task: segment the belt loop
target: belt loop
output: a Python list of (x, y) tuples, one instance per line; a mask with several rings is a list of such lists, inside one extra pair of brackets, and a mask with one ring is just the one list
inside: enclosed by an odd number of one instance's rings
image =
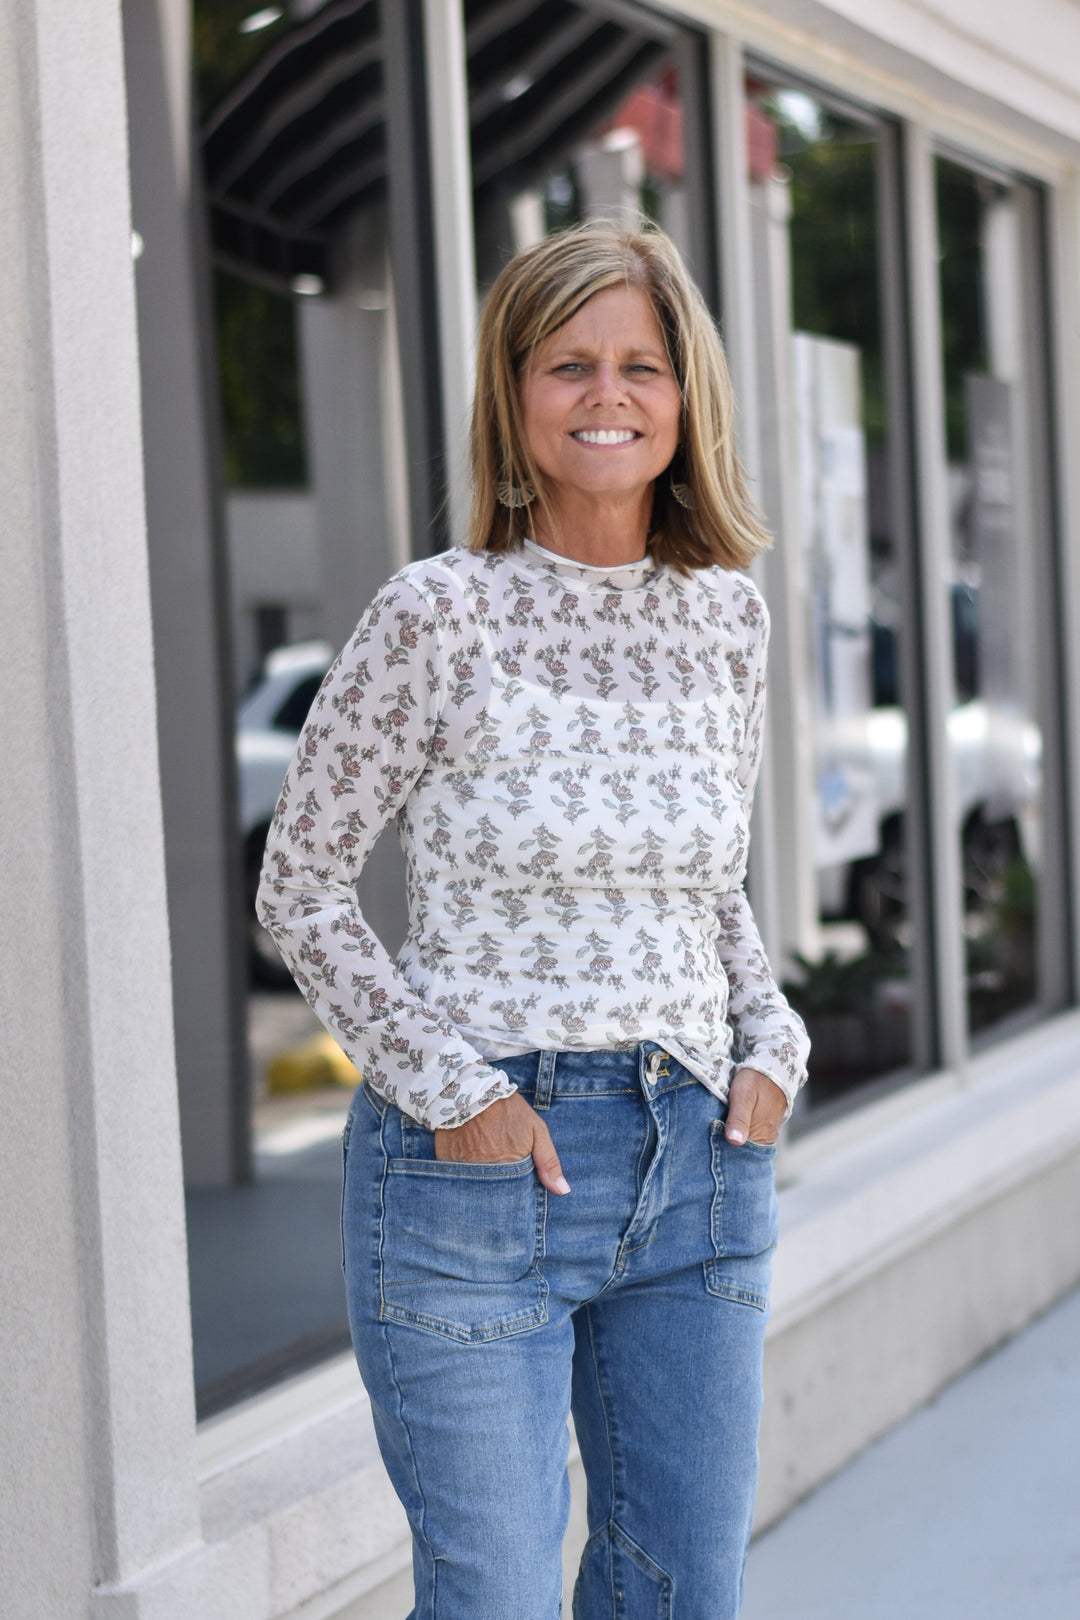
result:
[(551, 1101), (556, 1064), (558, 1053), (554, 1050), (541, 1051), (538, 1067), (534, 1103), (535, 1110), (542, 1111), (548, 1109)]

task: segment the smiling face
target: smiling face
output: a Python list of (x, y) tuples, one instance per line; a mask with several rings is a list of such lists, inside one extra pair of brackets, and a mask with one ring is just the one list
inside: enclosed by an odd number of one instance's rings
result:
[(618, 285), (597, 293), (533, 352), (519, 381), (527, 448), (544, 477), (555, 509), (585, 501), (611, 504), (651, 502), (652, 484), (674, 456), (680, 437), (681, 396), (656, 315), (643, 289)]

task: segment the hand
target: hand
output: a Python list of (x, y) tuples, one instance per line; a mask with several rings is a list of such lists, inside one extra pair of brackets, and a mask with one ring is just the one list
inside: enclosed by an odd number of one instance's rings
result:
[(514, 1162), (531, 1154), (539, 1180), (549, 1191), (563, 1196), (571, 1190), (565, 1179), (546, 1124), (519, 1092), (495, 1102), (460, 1127), (434, 1130), (436, 1160), (478, 1163)]
[(762, 1145), (775, 1144), (787, 1105), (785, 1095), (778, 1085), (767, 1076), (751, 1068), (744, 1067), (739, 1070), (731, 1084), (725, 1133), (728, 1142), (738, 1146), (747, 1140)]

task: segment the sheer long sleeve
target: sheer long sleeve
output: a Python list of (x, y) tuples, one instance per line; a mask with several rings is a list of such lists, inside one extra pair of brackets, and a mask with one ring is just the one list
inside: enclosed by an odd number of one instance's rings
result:
[[(780, 992), (766, 956), (745, 890), (738, 885), (725, 894), (716, 908), (721, 930), (718, 947), (729, 985), (728, 1017), (733, 1033), (732, 1057), (736, 1066), (750, 1066), (774, 1081), (786, 1095), (789, 1114), (798, 1088), (805, 1081), (809, 1042), (803, 1022)], [(737, 770), (748, 824), (759, 770), (764, 718), (769, 620), (763, 603), (755, 595), (744, 604), (744, 625), (757, 632), (751, 656), (733, 672), (737, 687), (741, 686), (746, 704), (746, 720)]]
[(273, 937), (311, 1006), (377, 1093), (429, 1128), (457, 1126), (516, 1087), (487, 1063), (450, 1023), (422, 1003), (363, 917), (353, 886), (380, 833), (401, 807), (439, 745), (440, 717), (446, 698), (445, 624), (440, 623), (440, 604), (431, 604), (412, 582), (397, 577), (379, 594), (326, 678), (304, 728), (275, 813), (257, 902), (260, 919)]

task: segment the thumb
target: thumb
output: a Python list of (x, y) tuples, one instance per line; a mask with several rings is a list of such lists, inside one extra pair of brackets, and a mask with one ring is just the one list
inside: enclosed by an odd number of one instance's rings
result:
[(728, 1111), (725, 1128), (726, 1139), (735, 1146), (746, 1142), (749, 1132), (753, 1110), (753, 1089), (738, 1075), (730, 1086)]
[(541, 1182), (548, 1190), (560, 1195), (568, 1194), (571, 1188), (562, 1173), (561, 1165), (546, 1124), (537, 1116), (534, 1127), (532, 1155), (537, 1174)]

